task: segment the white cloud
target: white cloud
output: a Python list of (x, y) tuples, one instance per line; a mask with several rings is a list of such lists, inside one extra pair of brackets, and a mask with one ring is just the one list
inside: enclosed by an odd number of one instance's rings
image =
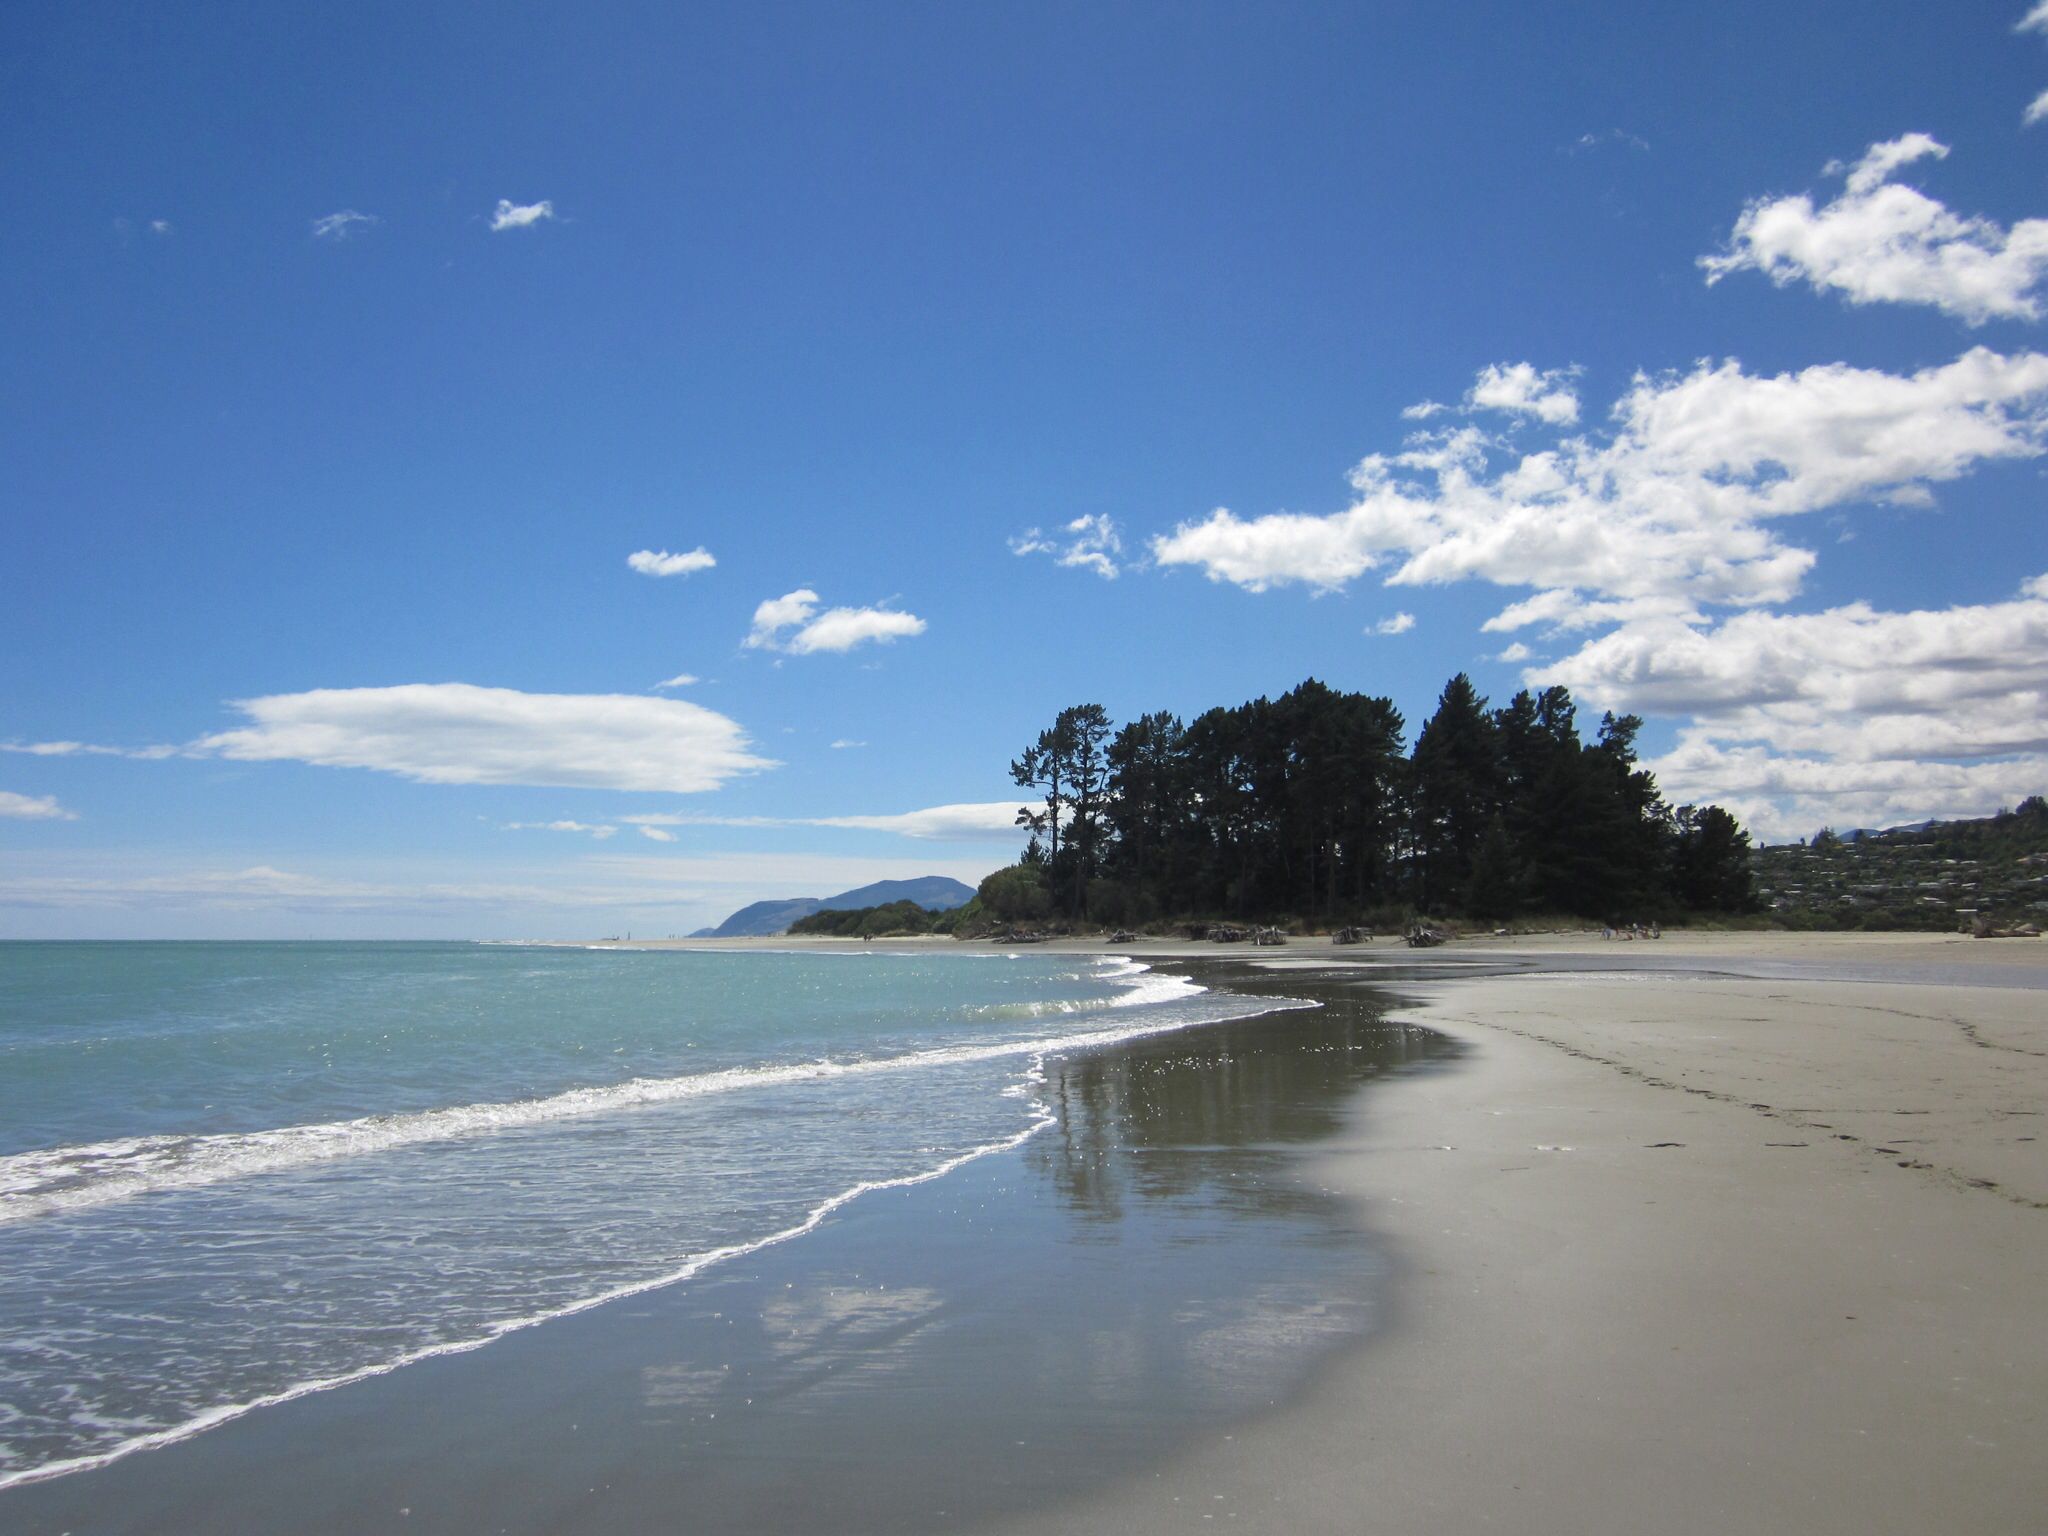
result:
[(1512, 664), (1528, 660), (1533, 653), (1528, 645), (1520, 642), (1511, 643), (1493, 659), (1500, 662)]
[(764, 648), (799, 654), (848, 651), (866, 642), (888, 643), (900, 637), (920, 635), (927, 628), (925, 621), (909, 613), (880, 607), (838, 608), (818, 612), (818, 593), (802, 587), (779, 598), (762, 601), (755, 611), (752, 628), (743, 643), (750, 648)]
[(513, 822), (504, 824), (504, 830), (538, 830), (586, 834), (598, 840), (604, 840), (615, 836), (618, 830), (616, 826), (604, 824), (587, 824), (572, 820), (556, 820), (545, 822)]
[(2024, 32), (2029, 30), (2048, 34), (2048, 0), (2038, 0), (2015, 26), (2015, 31)]
[(314, 238), (338, 242), (345, 241), (353, 234), (364, 231), (382, 221), (377, 216), (363, 213), (353, 209), (346, 209), (311, 220), (311, 231)]
[(1579, 369), (1539, 370), (1525, 361), (1511, 364), (1493, 364), (1483, 369), (1465, 399), (1471, 410), (1493, 410), (1517, 416), (1530, 416), (1552, 426), (1565, 426), (1577, 422), (1580, 406), (1578, 395), (1569, 381), (1577, 376)]
[(653, 685), (657, 689), (668, 689), (691, 686), (696, 684), (702, 680), (695, 675), (687, 673), (680, 673)]
[(85, 743), (69, 740), (26, 743), (12, 742), (0, 744), (0, 752), (39, 756), (106, 756), (145, 760), (160, 760), (180, 755), (180, 748), (168, 745), (156, 745), (140, 748), (129, 748)]
[(551, 200), (544, 200), (528, 205), (515, 205), (510, 200), (500, 198), (492, 215), (489, 227), (492, 232), (531, 227), (544, 220), (553, 220), (555, 215)]
[(881, 831), (924, 840), (959, 841), (1009, 840), (1020, 836), (1015, 820), (1020, 798), (990, 802), (946, 804), (902, 813), (811, 817), (725, 816), (711, 814), (662, 812), (620, 817), (621, 822), (639, 826), (713, 826), (746, 828), (813, 827)]
[(1974, 349), (1949, 364), (1903, 375), (1833, 363), (1777, 376), (1750, 376), (1733, 360), (1655, 377), (1639, 375), (1610, 413), (1614, 426), (1604, 437), (1574, 436), (1533, 452), (1508, 451), (1470, 426), (1415, 435), (1401, 454), (1369, 456), (1352, 471), (1353, 505), (1329, 516), (1283, 513), (1243, 520), (1224, 508), (1151, 541), (1160, 565), (1189, 565), (1257, 592), (1291, 581), (1330, 591), (1398, 556), (1389, 585), (1431, 585), (1469, 579), (1537, 589), (1538, 595), (1487, 626), (1568, 621), (1590, 601), (1625, 605), (1597, 621), (1654, 613), (1695, 617), (1700, 605), (1748, 606), (1783, 601), (1796, 593), (1814, 555), (1781, 542), (1772, 525), (1783, 517), (1877, 501), (1924, 505), (1936, 485), (1995, 461), (2036, 457), (2048, 436), (2048, 356)]
[(1406, 612), (1398, 612), (1388, 618), (1380, 621), (1373, 626), (1369, 632), (1381, 636), (1393, 636), (1405, 633), (1413, 629), (1416, 622), (1414, 615)]
[(1087, 514), (1073, 519), (1049, 535), (1034, 527), (1011, 539), (1008, 545), (1016, 555), (1049, 554), (1062, 566), (1091, 570), (1101, 578), (1113, 580), (1120, 574), (1118, 561), (1122, 553), (1121, 536), (1114, 521), (1107, 514)]
[(1751, 201), (1738, 218), (1725, 252), (1698, 259), (1710, 285), (1744, 268), (1762, 272), (1780, 287), (1803, 279), (1817, 289), (1839, 291), (1852, 305), (1883, 302), (1932, 305), (1975, 326), (1994, 318), (2038, 319), (2042, 309), (2035, 290), (2048, 273), (2048, 219), (2022, 219), (2007, 230), (1988, 218), (1959, 215), (1918, 190), (1890, 180), (1898, 170), (1921, 159), (1946, 157), (1949, 148), (1922, 132), (1872, 146), (1847, 172), (1843, 193), (1818, 210), (1806, 194)]
[(1527, 362), (1491, 364), (1480, 370), (1459, 407), (1428, 399), (1406, 407), (1399, 413), (1404, 420), (1426, 421), (1447, 413), (1469, 416), (1488, 410), (1518, 418), (1531, 418), (1554, 427), (1571, 425), (1577, 421), (1581, 404), (1573, 382), (1582, 370), (1576, 366), (1542, 371)]
[(0, 819), (43, 820), (76, 820), (76, 815), (62, 807), (54, 796), (32, 796), (0, 789)]
[(2048, 756), (2037, 755), (1962, 763), (1898, 760), (1861, 763), (1774, 753), (1761, 746), (1730, 746), (1708, 739), (1686, 737), (1670, 754), (1644, 762), (1672, 803), (1721, 803), (1759, 837), (1772, 842), (1810, 834), (1823, 825), (1882, 827), (1928, 819), (1982, 816), (2010, 807), (2048, 785)]
[(2023, 126), (2032, 126), (2048, 116), (2048, 91), (2043, 91), (2035, 97), (2023, 113)]
[(529, 694), (507, 689), (452, 683), (312, 691), (237, 701), (250, 724), (199, 739), (189, 752), (238, 760), (291, 760), (326, 766), (370, 768), (423, 782), (450, 784), (519, 784), (683, 793), (715, 789), (734, 776), (774, 765), (755, 754), (743, 728), (726, 717), (692, 703), (634, 695)]
[(700, 546), (694, 550), (682, 553), (671, 553), (667, 551), (639, 550), (628, 556), (627, 563), (635, 572), (656, 577), (686, 575), (716, 566), (716, 561), (706, 548)]
[(1597, 706), (1692, 718), (1694, 730), (1723, 740), (1761, 743), (1779, 751), (1817, 753), (1857, 762), (2048, 753), (2048, 598), (2031, 591), (2011, 602), (1906, 612), (1879, 611), (1861, 601), (1811, 614), (1741, 613), (1708, 628), (1666, 620), (1625, 625), (1531, 675), (1534, 681), (1564, 683)]
[(1563, 683), (1594, 707), (1688, 718), (1677, 748), (1650, 765), (1673, 799), (1721, 799), (1776, 835), (1833, 823), (1875, 825), (1933, 815), (1974, 815), (2048, 788), (2048, 579), (2034, 578), (2014, 601), (1892, 613), (1858, 602), (1812, 614), (1742, 613), (1710, 627), (1657, 619), (1629, 624), (1528, 675), (1530, 683)]
[(174, 226), (169, 220), (158, 218), (150, 221), (148, 226), (152, 234), (161, 237), (166, 237), (174, 233)]
[(830, 743), (830, 748), (834, 750), (842, 750), (864, 748), (869, 744), (865, 741), (845, 738), (836, 739)]
[(662, 843), (672, 843), (677, 840), (675, 834), (658, 826), (648, 825), (641, 825), (636, 828), (642, 836), (650, 840)]

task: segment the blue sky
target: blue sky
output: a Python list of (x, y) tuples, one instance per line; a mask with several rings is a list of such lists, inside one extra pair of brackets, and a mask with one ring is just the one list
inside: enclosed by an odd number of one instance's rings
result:
[(1768, 836), (1988, 810), (2048, 786), (2048, 543), (2039, 512), (2048, 439), (2048, 188), (2047, 27), (2021, 5), (1419, 6), (826, 7), (105, 5), (21, 2), (0, 10), (0, 509), (0, 936), (588, 934), (686, 931), (746, 901), (933, 871), (974, 878), (1015, 852), (998, 823), (1009, 758), (1064, 704), (1191, 713), (1317, 678), (1392, 696), (1416, 726), (1458, 669), (1497, 699), (1536, 682), (1651, 719), (1644, 742), (1673, 798), (1724, 801)]

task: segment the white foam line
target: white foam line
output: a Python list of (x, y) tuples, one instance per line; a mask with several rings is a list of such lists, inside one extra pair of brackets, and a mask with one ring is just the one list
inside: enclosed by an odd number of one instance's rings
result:
[[(942, 1047), (890, 1057), (732, 1068), (686, 1076), (632, 1079), (620, 1084), (572, 1089), (544, 1098), (458, 1106), (236, 1133), (134, 1137), (33, 1151), (0, 1158), (0, 1224), (89, 1208), (166, 1190), (185, 1189), (424, 1144), (470, 1139), (503, 1131), (736, 1091), (1095, 1047), (1183, 1026), (1187, 1021), (1177, 1021), (981, 1045)], [(1164, 1002), (1187, 995), (1177, 988), (1149, 995), (1128, 994), (1116, 1003)]]

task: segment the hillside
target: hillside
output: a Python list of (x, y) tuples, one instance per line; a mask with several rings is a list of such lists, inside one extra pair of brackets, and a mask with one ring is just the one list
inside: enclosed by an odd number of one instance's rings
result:
[(1877, 832), (1859, 831), (1842, 837), (1826, 830), (1808, 842), (1758, 848), (1752, 859), (1757, 893), (1767, 912), (1786, 926), (1824, 928), (1899, 928), (1944, 931), (1966, 926), (1981, 914), (1999, 921), (2040, 920), (2048, 911), (2048, 802), (2034, 795), (2014, 810), (1988, 818), (1924, 823)]
[(716, 927), (697, 930), (691, 937), (741, 937), (772, 936), (786, 932), (794, 921), (817, 912), (867, 908), (908, 901), (928, 910), (950, 910), (963, 905), (974, 896), (974, 889), (953, 878), (933, 875), (906, 880), (883, 880), (823, 898), (802, 897), (759, 901), (737, 910)]

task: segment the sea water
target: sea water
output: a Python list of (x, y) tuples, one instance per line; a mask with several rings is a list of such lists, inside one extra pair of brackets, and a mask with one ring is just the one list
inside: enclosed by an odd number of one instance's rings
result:
[(797, 1239), (863, 1192), (925, 1179), (1029, 1138), (1051, 1118), (1040, 1093), (1048, 1058), (1289, 1004), (1227, 996), (1125, 960), (979, 950), (908, 954), (672, 951), (439, 943), (0, 944), (0, 1486), (90, 1466), (289, 1398), (490, 1340), (634, 1291), (683, 1282), (730, 1256)]

